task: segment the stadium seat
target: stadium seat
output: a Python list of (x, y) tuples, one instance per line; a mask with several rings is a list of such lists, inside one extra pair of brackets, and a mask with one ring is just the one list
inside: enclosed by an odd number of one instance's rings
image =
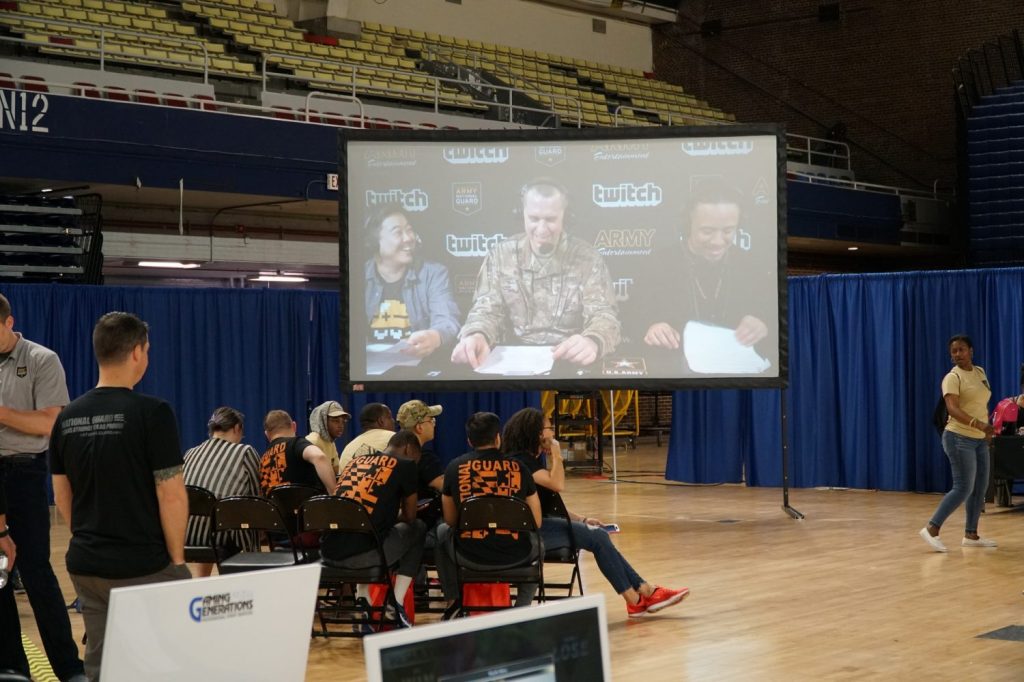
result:
[(133, 93), (136, 101), (140, 103), (149, 104), (160, 104), (160, 101), (155, 91), (144, 89), (135, 89)]
[(11, 89), (16, 89), (16, 85), (12, 75), (8, 73), (0, 73), (0, 88)]
[(118, 86), (106, 86), (104, 89), (105, 98), (109, 100), (118, 101), (131, 101), (130, 95), (126, 89)]
[(163, 93), (163, 104), (166, 106), (181, 108), (189, 108), (189, 103), (182, 95), (174, 93)]
[(21, 80), (22, 82), (22, 89), (28, 91), (44, 93), (48, 93), (49, 89), (44, 78), (37, 76), (23, 76)]

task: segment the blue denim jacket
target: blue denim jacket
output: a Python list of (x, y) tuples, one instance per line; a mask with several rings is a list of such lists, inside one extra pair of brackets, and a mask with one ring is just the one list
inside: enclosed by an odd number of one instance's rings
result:
[[(460, 328), (460, 312), (452, 294), (447, 268), (439, 263), (416, 261), (406, 272), (402, 287), (403, 297), (413, 331), (432, 329), (440, 333), (442, 346), (454, 341)], [(374, 260), (370, 258), (365, 265), (365, 306), (367, 325), (379, 309), (383, 294), (384, 282), (377, 273)]]

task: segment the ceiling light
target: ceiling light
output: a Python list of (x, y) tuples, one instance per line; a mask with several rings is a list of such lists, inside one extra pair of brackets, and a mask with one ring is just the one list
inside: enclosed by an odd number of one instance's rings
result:
[(49, 193), (53, 191), (53, 189), (51, 188), (44, 188), (39, 190), (40, 193)]
[(139, 261), (138, 264), (141, 267), (180, 269), (195, 269), (200, 267), (200, 263), (187, 263), (167, 261)]
[(249, 281), (260, 282), (285, 282), (296, 283), (307, 282), (310, 280), (306, 277), (298, 275), (266, 274), (260, 274), (260, 276), (249, 278)]
[(855, 251), (859, 250), (859, 247), (855, 246), (851, 246), (846, 250), (851, 251)]

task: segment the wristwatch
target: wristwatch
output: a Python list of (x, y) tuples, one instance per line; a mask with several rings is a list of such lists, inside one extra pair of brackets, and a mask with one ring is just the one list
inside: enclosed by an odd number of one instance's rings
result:
[(6, 527), (1, 531), (0, 532), (0, 538), (7, 537), (10, 532), (9, 527), (10, 526)]

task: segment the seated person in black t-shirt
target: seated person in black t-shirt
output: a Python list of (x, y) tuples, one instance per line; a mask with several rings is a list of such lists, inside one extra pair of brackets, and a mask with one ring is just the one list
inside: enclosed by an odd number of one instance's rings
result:
[[(426, 528), (424, 522), (416, 518), (416, 460), (418, 446), (399, 445), (401, 432), (393, 437), (386, 453), (375, 452), (354, 456), (340, 476), (336, 495), (360, 502), (370, 516), (372, 524), (382, 543), (388, 565), (398, 564), (394, 588), (397, 604), (402, 604), (411, 583), (419, 570)], [(365, 534), (326, 533), (321, 540), (321, 552), (324, 563), (351, 567), (374, 566), (379, 558), (369, 537)], [(393, 617), (399, 625), (409, 627), (409, 620), (400, 605)], [(356, 597), (369, 600), (368, 585), (359, 584), (356, 589)]]
[[(459, 593), (454, 563), (451, 527), (457, 526), (460, 503), (471, 497), (488, 495), (511, 496), (524, 500), (531, 510), (537, 527), (541, 526), (541, 507), (534, 482), (529, 472), (516, 460), (501, 454), (500, 420), (497, 415), (487, 412), (479, 412), (472, 415), (466, 423), (467, 440), (474, 450), (453, 460), (445, 470), (442, 497), (442, 508), (445, 523), (438, 528), (438, 543), (444, 550), (435, 553), (439, 574), (446, 598), (450, 601)], [(533, 547), (528, 536), (494, 532), (478, 537), (460, 537), (460, 560), (488, 566), (515, 566), (524, 563), (540, 548)]]
[[(682, 601), (689, 593), (689, 588), (671, 589), (652, 585), (642, 579), (614, 545), (600, 520), (566, 511), (571, 519), (545, 516), (541, 534), (546, 550), (575, 546), (593, 554), (599, 569), (615, 590), (625, 600), (628, 617), (634, 618), (649, 615)], [(506, 424), (503, 433), (502, 450), (507, 456), (516, 458), (532, 475), (544, 508), (548, 507), (548, 499), (565, 489), (565, 475), (559, 443), (553, 438), (554, 431), (549, 420), (537, 408), (524, 408), (513, 415)], [(531, 590), (521, 590), (516, 600), (532, 598)]]
[(400, 405), (396, 419), (402, 429), (414, 434), (418, 441), (421, 454), (417, 461), (418, 471), (418, 495), (421, 502), (419, 517), (424, 520), (428, 528), (427, 547), (434, 546), (435, 535), (432, 531), (441, 519), (440, 500), (444, 470), (438, 457), (431, 447), (426, 446), (435, 439), (437, 417), (443, 412), (442, 405), (430, 406), (420, 400), (412, 400)]
[(274, 487), (288, 483), (307, 486), (333, 493), (336, 487), (335, 474), (328, 458), (322, 450), (305, 439), (296, 437), (297, 426), (288, 413), (282, 410), (271, 410), (265, 417), (264, 422), (265, 434), (270, 446), (262, 455), (260, 466), (260, 486), (262, 494), (267, 495)]

